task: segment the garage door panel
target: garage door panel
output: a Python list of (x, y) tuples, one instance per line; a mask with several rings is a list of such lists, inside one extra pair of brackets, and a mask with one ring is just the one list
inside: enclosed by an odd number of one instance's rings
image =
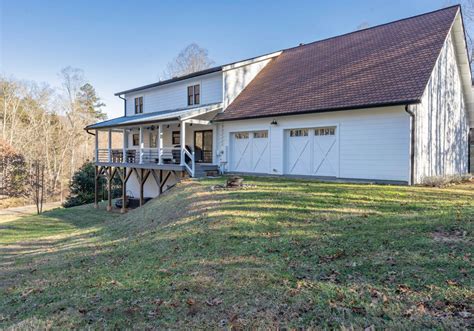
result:
[(338, 176), (338, 153), (337, 149), (338, 147), (336, 134), (332, 135), (314, 135), (313, 151), (314, 163), (313, 174), (319, 176)]
[(256, 138), (254, 137), (253, 141), (252, 152), (253, 154), (252, 159), (253, 167), (252, 171), (258, 173), (267, 173), (269, 170), (270, 161), (269, 154), (269, 145), (268, 138)]
[(264, 130), (265, 131), (240, 132), (231, 134), (231, 157), (230, 171), (241, 172), (268, 173), (270, 168), (270, 160), (268, 131)]
[(338, 176), (339, 161), (338, 142), (336, 131), (336, 127), (322, 127), (324, 128), (302, 129), (295, 129), (287, 130), (286, 135), (286, 168), (285, 172), (288, 174), (301, 175), (324, 176)]

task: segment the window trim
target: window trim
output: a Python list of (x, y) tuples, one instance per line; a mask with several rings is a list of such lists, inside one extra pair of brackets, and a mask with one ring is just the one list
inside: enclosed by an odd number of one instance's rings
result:
[[(202, 89), (201, 87), (202, 85), (200, 81), (187, 85), (186, 91), (187, 99), (187, 105), (188, 107), (196, 105), (200, 105), (201, 103), (202, 97), (201, 99), (202, 93)], [(196, 88), (198, 91), (198, 93), (196, 93)], [(190, 91), (192, 91), (191, 93), (190, 95)]]
[[(290, 129), (289, 132), (289, 136), (293, 138), (294, 137), (305, 137), (309, 136), (309, 130), (311, 129), (305, 128), (300, 128), (298, 129)], [(303, 134), (296, 134), (300, 132)], [(293, 133), (294, 131), (294, 135)]]
[(335, 136), (336, 134), (336, 126), (326, 126), (322, 127), (318, 127), (314, 128), (314, 135), (317, 136)]
[[(172, 131), (171, 137), (172, 139), (172, 145), (180, 145), (181, 143), (181, 132), (179, 131)], [(176, 144), (174, 138), (175, 138), (175, 134), (177, 134), (178, 135), (177, 140), (178, 138), (178, 142)]]
[[(140, 145), (140, 140), (139, 133), (133, 133), (132, 136), (132, 146), (135, 147)], [(135, 144), (135, 136), (139, 137), (137, 138), (137, 142), (139, 143)]]
[(256, 131), (253, 131), (253, 138), (256, 139), (268, 139), (268, 130), (260, 130)]
[[(134, 98), (134, 114), (143, 114), (144, 104), (144, 99), (143, 95), (135, 97)], [(137, 105), (137, 99), (139, 103)], [(138, 110), (139, 108), (139, 112)]]
[(238, 132), (234, 132), (234, 139), (239, 139), (237, 140), (246, 139), (250, 139), (250, 132), (248, 131), (240, 131)]

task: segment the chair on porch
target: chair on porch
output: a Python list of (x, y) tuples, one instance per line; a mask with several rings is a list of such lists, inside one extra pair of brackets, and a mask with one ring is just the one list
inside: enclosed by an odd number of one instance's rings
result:
[(136, 163), (136, 150), (127, 150), (126, 153), (126, 163)]

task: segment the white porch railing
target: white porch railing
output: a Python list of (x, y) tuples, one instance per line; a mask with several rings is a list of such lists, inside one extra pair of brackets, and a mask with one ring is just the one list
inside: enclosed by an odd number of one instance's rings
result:
[(116, 149), (96, 149), (96, 161), (104, 163), (113, 163), (158, 164), (179, 164), (185, 167), (190, 176), (194, 177), (195, 173), (195, 152), (189, 150), (185, 146), (182, 150), (180, 147), (166, 147), (158, 148), (138, 148)]
[[(186, 168), (191, 177), (194, 177), (195, 173), (195, 155), (194, 151), (192, 152), (191, 152), (185, 147), (183, 147), (183, 153), (184, 159), (182, 163)], [(190, 159), (190, 166), (186, 161), (186, 157), (187, 155)]]

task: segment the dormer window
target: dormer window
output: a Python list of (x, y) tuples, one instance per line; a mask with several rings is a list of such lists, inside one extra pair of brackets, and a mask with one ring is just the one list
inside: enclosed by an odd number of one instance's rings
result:
[(197, 85), (189, 86), (188, 86), (187, 90), (188, 94), (187, 103), (188, 101), (188, 106), (201, 104), (200, 103), (200, 85), (198, 84)]
[(135, 101), (135, 114), (139, 114), (143, 113), (143, 98), (142, 96), (134, 99)]

